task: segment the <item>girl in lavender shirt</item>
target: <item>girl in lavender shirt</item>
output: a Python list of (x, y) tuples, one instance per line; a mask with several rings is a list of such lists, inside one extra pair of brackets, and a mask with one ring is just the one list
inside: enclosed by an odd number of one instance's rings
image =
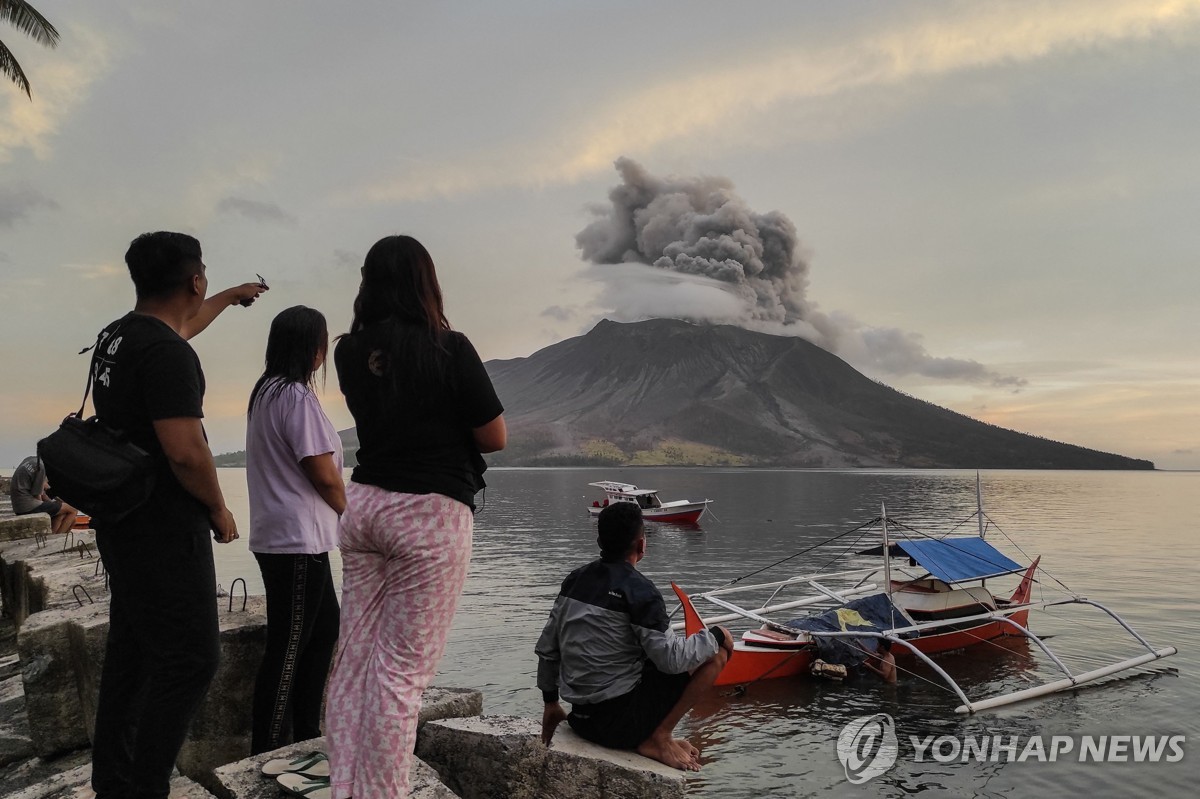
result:
[(316, 370), (322, 368), (328, 348), (327, 322), (320, 311), (298, 305), (278, 313), (271, 325), (266, 352), (266, 368), (251, 393), (248, 410), (247, 471), (251, 521), (249, 546), (260, 566), (267, 596), (267, 645), (257, 677), (253, 703), (252, 755), (272, 750), (289, 743), (319, 737), (321, 704), (326, 678), (339, 632), (339, 607), (330, 570), (329, 552), (338, 545), (338, 519), (346, 506), (341, 443), (336, 431), (325, 415), (314, 392)]

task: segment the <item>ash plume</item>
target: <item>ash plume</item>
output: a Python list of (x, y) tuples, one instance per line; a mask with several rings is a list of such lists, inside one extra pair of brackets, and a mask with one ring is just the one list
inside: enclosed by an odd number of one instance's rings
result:
[(745, 302), (748, 318), (786, 324), (804, 319), (811, 311), (805, 299), (808, 266), (801, 253), (798, 235), (792, 222), (780, 212), (756, 213), (735, 193), (732, 181), (722, 177), (655, 177), (629, 158), (620, 158), (615, 165), (624, 182), (610, 191), (611, 209), (597, 209), (600, 216), (575, 237), (584, 258), (596, 264), (639, 263), (682, 274), (704, 277), (720, 282)]
[(734, 324), (768, 333), (800, 336), (859, 365), (893, 375), (917, 374), (936, 379), (1019, 387), (1026, 382), (1020, 378), (1001, 375), (972, 360), (932, 357), (922, 345), (918, 334), (895, 329), (870, 327), (846, 313), (824, 314), (807, 297), (809, 264), (794, 223), (779, 210), (761, 214), (751, 209), (728, 178), (716, 176), (654, 176), (632, 159), (623, 157), (614, 162), (622, 182), (609, 191), (609, 204), (591, 208), (596, 218), (577, 234), (576, 243), (584, 259), (594, 265), (588, 274), (604, 284), (599, 301), (615, 316), (630, 321), (654, 317), (669, 317)]

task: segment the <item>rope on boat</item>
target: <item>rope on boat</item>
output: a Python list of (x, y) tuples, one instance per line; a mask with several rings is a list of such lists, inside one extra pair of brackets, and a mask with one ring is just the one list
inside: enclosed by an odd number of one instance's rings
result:
[(882, 520), (880, 516), (870, 521), (802, 550), (756, 570), (732, 579), (726, 583), (723, 587), (735, 584), (747, 578), (761, 573), (828, 544), (853, 533), (861, 531)]
[[(1029, 563), (1034, 559), (1026, 552), (1019, 545), (1012, 537), (1008, 535), (998, 523), (984, 512), (985, 531), (993, 528), (1009, 542)], [(1068, 594), (1076, 597), (1077, 593), (1044, 567), (1039, 567), (1039, 573), (1044, 574), (1056, 583)], [(957, 529), (978, 516), (980, 512), (976, 511), (961, 521), (945, 533), (934, 540), (941, 540), (954, 533)], [(895, 519), (888, 519), (898, 526), (902, 527), (906, 530), (928, 538), (936, 538)], [(1041, 581), (1035, 577), (1033, 582), (1041, 587)]]
[[(994, 527), (1010, 544), (1028, 560), (1031, 560), (1030, 556), (1026, 553), (1021, 548), (1000, 526), (985, 515), (990, 525)], [(1044, 574), (1060, 586), (1068, 593), (1074, 596), (1077, 594), (1064, 583), (1043, 567), (1039, 567), (1039, 571)]]
[[(955, 549), (993, 566), (1002, 567), (1002, 565), (986, 559), (976, 553), (968, 552), (949, 543), (944, 540), (953, 530), (939, 537), (931, 535), (894, 518), (889, 517), (890, 522), (908, 532), (927, 539), (940, 541), (952, 549)], [(1031, 556), (1027, 553), (992, 520), (985, 515), (984, 517), (990, 527), (994, 527), (1027, 561), (1032, 562)], [(1039, 567), (1039, 573), (1044, 574), (1056, 583), (1068, 594), (1072, 596), (1078, 596), (1073, 590), (1043, 567)], [(1036, 576), (1032, 578), (1032, 583), (1042, 587), (1042, 581)]]

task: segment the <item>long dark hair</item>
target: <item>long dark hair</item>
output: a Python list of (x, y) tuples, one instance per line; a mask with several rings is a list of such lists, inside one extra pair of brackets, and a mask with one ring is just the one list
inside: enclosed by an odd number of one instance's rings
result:
[(372, 246), (364, 260), (361, 285), (353, 307), (353, 317), (348, 338), (362, 337), (360, 344), (377, 349), (383, 357), (377, 364), (383, 371), (393, 395), (399, 393), (404, 382), (414, 377), (439, 381), (445, 379), (448, 350), (444, 336), (452, 329), (444, 314), (442, 294), (432, 258), (423, 245), (411, 236), (393, 235), (381, 239)]
[(424, 326), (435, 340), (440, 339), (440, 333), (452, 329), (444, 314), (442, 295), (433, 261), (427, 250), (413, 237), (395, 234), (379, 240), (368, 252), (362, 268), (362, 282), (353, 307), (354, 315), (349, 333), (355, 334), (374, 324), (390, 319)]
[[(267, 342), (264, 371), (251, 392), (247, 414), (252, 415), (256, 402), (262, 399), (277, 396), (291, 384), (299, 384), (315, 391), (316, 373), (314, 365), (318, 355), (326, 356), (328, 348), (328, 331), (325, 317), (318, 310), (299, 305), (282, 310), (272, 321)], [(321, 368), (323, 381), (325, 370), (324, 361)]]

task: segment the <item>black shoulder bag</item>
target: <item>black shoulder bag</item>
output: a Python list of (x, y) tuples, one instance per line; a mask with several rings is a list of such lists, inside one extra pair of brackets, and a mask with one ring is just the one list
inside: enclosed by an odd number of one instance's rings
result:
[(97, 370), (97, 361), (104, 335), (102, 330), (94, 347), (84, 397), (79, 410), (65, 418), (58, 429), (37, 443), (37, 453), (45, 467), (48, 480), (55, 495), (88, 514), (109, 523), (118, 521), (145, 503), (153, 492), (155, 477), (152, 455), (128, 440), (123, 432), (111, 428), (95, 416), (84, 419), (83, 414)]

